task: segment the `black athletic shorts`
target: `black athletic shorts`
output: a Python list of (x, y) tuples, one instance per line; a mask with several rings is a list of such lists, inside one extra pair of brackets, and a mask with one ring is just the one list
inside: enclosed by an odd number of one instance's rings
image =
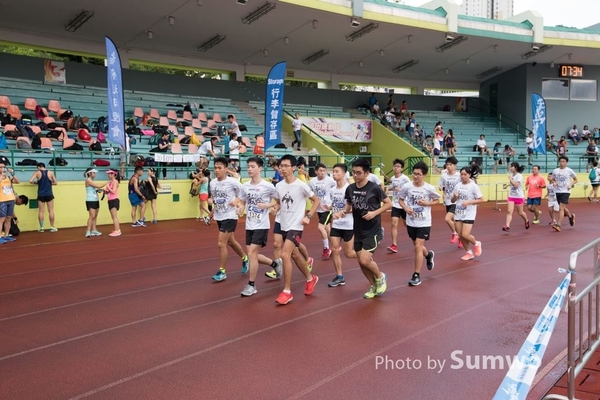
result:
[(330, 236), (333, 237), (341, 237), (344, 242), (348, 242), (352, 239), (354, 235), (354, 231), (352, 230), (346, 230), (334, 228), (332, 227), (330, 232)]
[(116, 198), (118, 199), (108, 200), (108, 205), (109, 211), (114, 208), (118, 211), (120, 207), (120, 199)]
[(269, 229), (259, 229), (257, 230), (246, 230), (246, 246), (254, 245), (258, 245), (262, 247), (266, 247)]
[(237, 219), (225, 219), (227, 220), (217, 221), (218, 229), (219, 227), (219, 232), (229, 233), (231, 232), (235, 232), (237, 225)]
[(455, 214), (456, 204), (452, 204), (450, 205), (446, 205), (446, 213), (450, 213)]
[(359, 236), (358, 233), (355, 233), (354, 242), (354, 250), (357, 252), (364, 250), (374, 253), (382, 239), (382, 235), (380, 231), (380, 233), (376, 235), (363, 236)]
[(570, 193), (556, 193), (556, 195), (557, 203), (562, 204), (568, 204), (569, 202)]
[(392, 218), (401, 218), (404, 220), (406, 220), (406, 212), (404, 209), (400, 208), (392, 207), (392, 211), (391, 214)]
[(282, 233), (284, 241), (288, 240), (293, 242), (296, 247), (297, 247), (301, 244), (301, 240), (303, 232), (304, 231), (289, 230), (291, 231), (283, 232)]
[(273, 230), (273, 234), (276, 234), (283, 235), (283, 231), (281, 230), (281, 226), (279, 222), (275, 222), (274, 225)]
[(429, 240), (431, 227), (417, 227), (407, 226), (408, 237), (409, 236), (411, 240), (415, 241), (416, 239), (420, 239)]
[(325, 225), (330, 224), (332, 221), (332, 212), (330, 211), (326, 211), (328, 212), (320, 212), (316, 214), (318, 214), (319, 222), (320, 224)]
[(42, 202), (46, 203), (51, 201), (54, 200), (54, 196), (52, 195), (48, 196), (38, 196), (37, 200), (39, 201), (37, 202)]
[(92, 209), (98, 210), (100, 207), (100, 202), (98, 201), (86, 201), (86, 209), (88, 212), (91, 208)]

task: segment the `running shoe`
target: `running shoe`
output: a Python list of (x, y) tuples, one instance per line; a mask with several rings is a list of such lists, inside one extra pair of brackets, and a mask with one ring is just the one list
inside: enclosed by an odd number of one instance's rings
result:
[(434, 251), (430, 250), (429, 250), (428, 254), (426, 257), (426, 265), (428, 270), (432, 270), (433, 269), (435, 265), (434, 260), (434, 255), (435, 255)]
[(155, 219), (153, 219), (152, 222), (153, 224), (157, 224), (159, 222)]
[(341, 286), (345, 285), (345, 280), (343, 276), (336, 276), (332, 281), (328, 283), (329, 288), (330, 287), (334, 287)]
[(54, 227), (50, 227), (49, 231), (53, 233), (57, 232), (58, 230), (58, 229)]
[(13, 237), (5, 236), (7, 237), (3, 237), (4, 241), (7, 242), (13, 242), (17, 240)]
[(110, 237), (116, 237), (121, 236), (121, 231), (119, 230), (115, 231), (114, 231), (109, 234)]
[(558, 223), (554, 223), (552, 226), (552, 227), (555, 231), (559, 232), (561, 231), (561, 227)]
[(141, 223), (140, 225), (139, 221), (134, 221), (136, 222), (132, 222), (131, 226), (135, 228), (136, 227), (141, 227)]
[(385, 228), (383, 227), (381, 227), (381, 240), (379, 241), (383, 241), (383, 239), (385, 236)]
[(384, 293), (387, 289), (387, 277), (385, 273), (382, 273), (382, 277), (377, 279), (376, 280), (376, 295), (378, 296)]
[(463, 248), (463, 245), (461, 240), (459, 240), (458, 243), (458, 248), (460, 248), (458, 249)]
[(38, 232), (43, 233), (44, 233), (44, 228), (40, 228), (38, 231)]
[(525, 228), (526, 230), (530, 228), (530, 222), (528, 219), (525, 223)]
[(482, 252), (482, 245), (480, 241), (476, 241), (476, 243), (474, 247), (474, 255), (478, 257), (481, 256)]
[(139, 225), (140, 226), (145, 228), (146, 227), (145, 220), (145, 219), (143, 220), (138, 220), (137, 222)]
[(314, 258), (313, 257), (309, 257), (309, 258), (307, 262), (307, 267), (310, 273), (312, 270), (314, 262)]
[(417, 273), (413, 273), (412, 278), (408, 281), (409, 286), (417, 286), (421, 284), (421, 282), (420, 275)]
[(367, 299), (371, 299), (375, 297), (376, 295), (376, 287), (374, 286), (370, 286), (370, 288), (368, 292), (363, 295), (363, 298)]
[(575, 214), (572, 214), (570, 218), (569, 216), (569, 220), (570, 226), (574, 226), (575, 224)]
[(3, 244), (7, 243), (7, 241), (2, 237), (0, 237), (0, 245)]
[(510, 228), (508, 226), (504, 226), (502, 229), (503, 231), (508, 232), (510, 231)]
[(90, 231), (86, 231), (85, 236), (87, 238), (91, 237), (91, 233)]
[(265, 277), (266, 276), (271, 279), (278, 279), (277, 273), (276, 273), (275, 269), (273, 269), (265, 273)]
[(206, 225), (209, 226), (211, 222), (209, 217), (204, 217), (203, 220)]
[(91, 235), (94, 236), (101, 236), (102, 234), (102, 233), (96, 230), (92, 230), (94, 231), (91, 231)]
[(537, 218), (534, 218), (533, 223), (534, 224), (539, 224), (540, 222), (541, 221)]
[(475, 258), (474, 254), (470, 251), (467, 251), (463, 257), (461, 257), (461, 260), (465, 261), (472, 260)]
[(397, 253), (398, 251), (397, 246), (394, 244), (391, 245), (387, 247), (387, 251), (391, 253)]
[(224, 270), (219, 269), (219, 270), (216, 274), (212, 276), (212, 279), (218, 282), (223, 281), (227, 278), (227, 276)]
[(288, 293), (282, 291), (276, 300), (277, 303), (281, 305), (285, 305), (289, 303), (289, 302), (293, 300), (293, 297), (291, 293), (292, 292)]
[(457, 242), (458, 240), (459, 242), (459, 235), (457, 233), (453, 233), (452, 232), (451, 237), (450, 243), (453, 244)]
[(331, 257), (331, 250), (328, 248), (324, 248), (323, 251), (322, 255), (322, 259), (327, 259)]
[(249, 268), (249, 259), (247, 255), (242, 258), (242, 263), (241, 272), (242, 274), (246, 274), (248, 272)]
[(304, 294), (307, 295), (311, 295), (314, 291), (314, 289), (319, 279), (318, 276), (317, 276), (313, 274), (311, 280), (306, 282), (305, 290)]
[(241, 296), (249, 297), (257, 293), (256, 287), (249, 284), (247, 284), (244, 288), (241, 293)]

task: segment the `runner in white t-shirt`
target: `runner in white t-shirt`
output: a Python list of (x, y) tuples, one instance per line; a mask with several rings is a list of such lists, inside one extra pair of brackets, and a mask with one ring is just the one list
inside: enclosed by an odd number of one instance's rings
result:
[(240, 198), (241, 202), (238, 207), (238, 214), (246, 213), (246, 244), (249, 261), (249, 279), (248, 283), (241, 292), (241, 296), (251, 296), (257, 292), (255, 285), (259, 263), (265, 265), (269, 265), (280, 274), (282, 268), (281, 259), (273, 260), (259, 253), (260, 249), (266, 246), (269, 230), (270, 230), (269, 209), (275, 202), (273, 201), (277, 195), (275, 187), (269, 182), (262, 179), (263, 161), (260, 157), (252, 157), (247, 160), (249, 181), (243, 185), (243, 190), (240, 194)]
[[(469, 167), (463, 167), (460, 171), (461, 182), (455, 185), (451, 200), (456, 203), (454, 219), (457, 231), (466, 253), (461, 259), (465, 261), (471, 260), (476, 256), (480, 256), (482, 252), (482, 247), (481, 242), (477, 241), (471, 233), (472, 228), (475, 221), (477, 210), (477, 204), (482, 203), (484, 200), (480, 189), (476, 183), (470, 179), (471, 172)], [(473, 250), (470, 249), (473, 244)]]
[(552, 225), (552, 228), (559, 232), (561, 231), (561, 226), (564, 215), (567, 215), (571, 226), (574, 226), (575, 222), (575, 214), (569, 212), (569, 211), (566, 207), (569, 201), (570, 193), (571, 188), (578, 182), (577, 176), (571, 168), (567, 167), (568, 157), (562, 155), (559, 159), (559, 167), (553, 170), (553, 174), (556, 184), (556, 193), (557, 201), (560, 207), (557, 222), (556, 224)]
[[(354, 249), (354, 227), (352, 214), (347, 214), (338, 219), (333, 218), (330, 235), (332, 253), (331, 255), (336, 273), (336, 277), (327, 285), (331, 287), (341, 286), (345, 285), (345, 280), (342, 272), (341, 245), (343, 240), (343, 251), (347, 258), (356, 258), (357, 255)], [(347, 168), (344, 163), (334, 164), (333, 171), (333, 176), (336, 186), (332, 188), (328, 191), (328, 198), (322, 207), (329, 209), (333, 216), (345, 209), (346, 205), (346, 191), (349, 185), (345, 179), (345, 175)]]
[(214, 160), (214, 166), (215, 178), (210, 181), (210, 190), (213, 201), (213, 208), (209, 217), (217, 221), (219, 230), (218, 239), (218, 245), (220, 252), (220, 265), (219, 270), (212, 278), (219, 283), (227, 278), (226, 271), (226, 266), (228, 255), (227, 246), (229, 245), (242, 259), (242, 273), (247, 273), (249, 266), (249, 260), (247, 256), (240, 245), (236, 240), (234, 235), (237, 225), (238, 216), (236, 206), (239, 201), (239, 197), (244, 190), (241, 183), (237, 180), (227, 176), (227, 170), (228, 160), (224, 157), (219, 157)]
[(443, 198), (446, 211), (445, 221), (451, 231), (451, 238), (450, 243), (454, 244), (458, 242), (458, 247), (460, 248), (462, 244), (457, 233), (454, 222), (455, 210), (455, 204), (451, 199), (454, 192), (454, 188), (461, 180), (460, 175), (456, 168), (458, 161), (455, 156), (451, 156), (446, 159), (445, 168), (442, 172), (438, 185), (444, 194)]
[(390, 179), (391, 183), (388, 187), (388, 194), (391, 194), (392, 198), (391, 225), (391, 232), (392, 244), (387, 247), (388, 252), (393, 253), (397, 253), (398, 251), (397, 245), (398, 229), (398, 223), (401, 218), (405, 227), (406, 227), (406, 213), (399, 203), (399, 198), (398, 196), (403, 186), (411, 181), (406, 175), (403, 174), (405, 162), (400, 159), (395, 159), (393, 162), (393, 168), (394, 176)]
[(510, 232), (510, 225), (512, 221), (512, 217), (515, 207), (517, 208), (517, 213), (524, 221), (526, 230), (530, 228), (530, 222), (524, 210), (524, 205), (525, 201), (523, 177), (521, 173), (524, 171), (525, 167), (520, 165), (518, 162), (511, 162), (509, 168), (510, 172), (508, 176), (509, 183), (503, 185), (504, 189), (510, 188), (509, 189), (507, 200), (507, 213), (505, 221), (506, 222), (502, 230), (506, 232)]
[(320, 200), (320, 205), (317, 209), (318, 222), (318, 229), (321, 235), (323, 246), (322, 259), (328, 259), (331, 255), (331, 250), (329, 244), (329, 234), (331, 227), (331, 212), (327, 206), (326, 202), (329, 198), (329, 191), (336, 186), (336, 182), (331, 177), (327, 175), (327, 169), (326, 165), (322, 163), (315, 164), (316, 177), (312, 178), (309, 183), (310, 188)]
[(432, 222), (431, 215), (431, 207), (440, 203), (440, 196), (436, 189), (430, 184), (424, 181), (429, 169), (427, 165), (422, 161), (415, 164), (412, 171), (413, 181), (403, 186), (399, 195), (399, 203), (407, 214), (407, 231), (409, 236), (413, 242), (415, 247), (415, 266), (413, 275), (409, 282), (409, 286), (416, 286), (421, 284), (420, 272), (424, 258), (428, 270), (434, 269), (434, 252), (425, 248), (425, 241), (429, 240)]
[[(312, 275), (296, 249), (300, 244), (304, 226), (309, 223), (320, 204), (319, 199), (307, 184), (297, 179), (294, 173), (297, 162), (297, 158), (287, 153), (280, 160), (280, 172), (284, 180), (279, 182), (276, 186), (280, 215), (280, 224), (284, 241), (281, 256), (283, 264), (284, 288), (276, 300), (281, 305), (288, 304), (293, 298), (291, 291), (292, 265), (291, 261), (294, 254), (295, 263), (306, 279), (305, 295), (311, 295), (318, 280), (317, 275)], [(306, 200), (311, 200), (313, 204), (309, 212), (305, 214)]]

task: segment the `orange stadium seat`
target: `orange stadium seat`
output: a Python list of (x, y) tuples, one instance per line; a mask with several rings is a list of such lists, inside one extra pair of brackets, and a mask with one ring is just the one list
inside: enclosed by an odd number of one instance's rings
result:
[(24, 108), (31, 111), (35, 111), (37, 105), (37, 101), (35, 99), (31, 98), (27, 98), (25, 99)]
[(150, 117), (154, 119), (160, 119), (160, 115), (158, 110), (156, 109), (151, 109), (150, 112)]
[(48, 110), (54, 112), (54, 113), (58, 113), (58, 112), (61, 108), (59, 101), (55, 100), (50, 100), (48, 104)]
[(198, 115), (198, 120), (203, 122), (207, 122), (208, 120), (206, 115), (207, 114), (203, 112), (199, 112)]
[(7, 113), (11, 115), (13, 117), (18, 119), (21, 118), (22, 115), (20, 110), (18, 106), (16, 105), (10, 105), (7, 109)]
[(0, 108), (9, 109), (7, 108), (11, 105), (10, 100), (7, 96), (0, 96)]

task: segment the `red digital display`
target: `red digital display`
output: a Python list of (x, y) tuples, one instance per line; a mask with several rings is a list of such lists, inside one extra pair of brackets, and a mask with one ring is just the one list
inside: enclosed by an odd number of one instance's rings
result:
[(583, 78), (583, 66), (569, 65), (560, 65), (559, 68), (559, 77), (576, 78)]

